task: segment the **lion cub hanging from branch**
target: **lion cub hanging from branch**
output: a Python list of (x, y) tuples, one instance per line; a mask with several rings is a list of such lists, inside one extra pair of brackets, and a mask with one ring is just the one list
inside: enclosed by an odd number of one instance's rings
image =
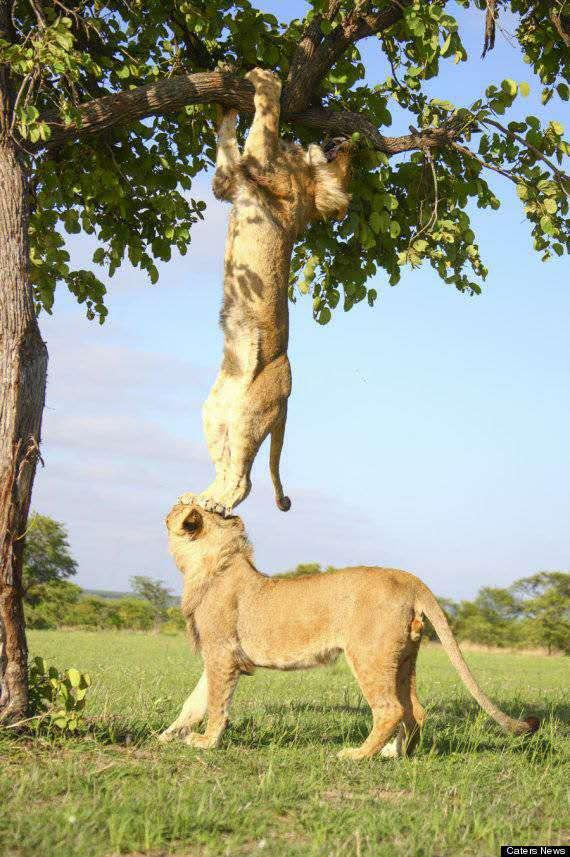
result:
[(255, 114), (242, 154), (236, 140), (236, 111), (227, 111), (220, 122), (216, 169), (213, 181), (214, 196), (232, 203), (224, 262), (224, 294), (220, 320), (225, 340), (222, 366), (203, 409), (204, 430), (216, 473), (214, 482), (194, 499), (206, 509), (227, 514), (248, 495), (251, 487), (250, 470), (261, 443), (271, 433), (270, 468), (278, 508), (287, 512), (291, 504), (282, 487), (279, 469), (291, 383), (291, 371), (287, 355), (288, 337), (288, 289), (292, 247), (309, 221), (321, 218), (343, 218), (348, 206), (349, 154), (347, 145), (333, 148), (327, 156), (317, 144), (305, 149), (278, 139), (281, 83), (272, 72), (256, 68), (245, 75), (255, 87)]

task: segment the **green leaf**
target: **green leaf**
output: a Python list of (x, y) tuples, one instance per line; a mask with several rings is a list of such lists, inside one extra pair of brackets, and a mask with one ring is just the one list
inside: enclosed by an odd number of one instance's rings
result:
[(518, 89), (517, 83), (511, 79), (506, 79), (502, 81), (501, 86), (504, 92), (511, 96), (516, 96)]
[(559, 83), (556, 88), (559, 96), (562, 100), (567, 101), (570, 99), (570, 87), (565, 83)]
[(556, 235), (558, 231), (552, 222), (549, 216), (546, 215), (540, 218), (540, 227), (544, 233), (551, 235)]
[(81, 675), (79, 671), (74, 668), (70, 668), (67, 672), (68, 677), (72, 688), (79, 688), (81, 681)]
[(377, 234), (381, 232), (382, 228), (382, 218), (379, 212), (373, 211), (370, 216), (369, 223), (372, 230)]
[(530, 87), (528, 83), (524, 81), (520, 82), (518, 88), (520, 93), (523, 97), (527, 97), (529, 95), (530, 91)]

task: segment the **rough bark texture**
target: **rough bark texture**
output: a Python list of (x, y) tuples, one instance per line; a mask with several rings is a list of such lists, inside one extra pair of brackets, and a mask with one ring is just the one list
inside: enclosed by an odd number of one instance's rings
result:
[(2, 677), (0, 689), (0, 717), (19, 717), (27, 710), (27, 655), (22, 604), (22, 561), (24, 537), (39, 446), (42, 414), (44, 404), (47, 368), (47, 350), (41, 338), (36, 319), (28, 274), (29, 254), (27, 239), (28, 224), (26, 187), (21, 162), (14, 147), (0, 141), (0, 376), (2, 383), (0, 410), (0, 618), (2, 625)]
[[(28, 194), (22, 160), (9, 132), (12, 102), (7, 70), (0, 67), (0, 719), (17, 719), (26, 714), (28, 702), (27, 669), (27, 652), (22, 601), (22, 566), (24, 539), (33, 481), (39, 450), (40, 432), (45, 393), (47, 366), (47, 350), (41, 338), (35, 314), (32, 290), (29, 277), (28, 216)], [(9, 3), (0, 0), (0, 36), (6, 36), (9, 18)]]

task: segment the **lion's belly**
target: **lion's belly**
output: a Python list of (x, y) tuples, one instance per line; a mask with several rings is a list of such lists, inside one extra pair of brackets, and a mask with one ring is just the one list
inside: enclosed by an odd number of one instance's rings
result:
[(300, 647), (296, 644), (288, 648), (279, 641), (279, 645), (272, 647), (269, 640), (255, 642), (251, 641), (247, 644), (240, 641), (242, 650), (249, 660), (257, 667), (272, 668), (287, 671), (308, 669), (329, 664), (335, 661), (342, 651), (341, 646), (327, 645)]
[(247, 606), (241, 605), (238, 623), (238, 636), (243, 650), (256, 665), (286, 670), (309, 668), (329, 663), (335, 659), (344, 648), (342, 634), (331, 612), (322, 605), (317, 610), (305, 609), (285, 609), (277, 602), (273, 604), (271, 596), (269, 601), (264, 597), (259, 604), (255, 598)]
[(224, 277), (224, 295), (221, 318), (225, 341), (225, 363), (229, 374), (241, 375), (247, 380), (256, 376), (260, 368), (272, 362), (277, 356), (286, 352), (288, 341), (288, 290), (290, 263), (293, 241), (284, 229), (269, 216), (265, 206), (252, 196), (242, 192), (232, 210), (226, 246)]

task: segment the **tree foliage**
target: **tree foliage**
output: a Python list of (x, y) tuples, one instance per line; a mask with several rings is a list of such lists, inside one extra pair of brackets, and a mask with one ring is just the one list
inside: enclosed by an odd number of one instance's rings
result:
[(155, 624), (157, 627), (166, 620), (168, 615), (167, 611), (172, 602), (172, 596), (170, 590), (159, 580), (154, 580), (146, 576), (138, 575), (130, 578), (130, 582), (134, 593), (146, 601), (151, 605)]
[[(473, 601), (456, 602), (446, 599), (439, 599), (454, 632), (458, 638), (485, 645), (500, 646), (544, 646), (550, 653), (555, 650), (570, 653), (570, 572), (542, 572), (530, 577), (518, 580), (507, 589), (483, 587)], [(429, 636), (436, 636), (431, 628)]]
[(71, 555), (67, 532), (64, 525), (47, 516), (36, 513), (30, 516), (25, 539), (23, 573), (23, 583), (27, 599), (31, 601), (35, 597), (34, 592), (38, 586), (64, 580), (77, 573), (77, 564)]
[[(301, 238), (293, 257), (291, 297), (311, 291), (315, 318), (325, 324), (338, 304), (347, 310), (363, 299), (374, 305), (378, 293), (367, 282), (379, 271), (382, 283), (397, 284), (405, 268), (428, 262), (444, 281), (467, 293), (478, 293), (487, 273), (467, 211), (470, 203), (497, 210), (501, 203), (485, 178), (489, 171), (501, 174), (520, 198), (538, 252), (544, 260), (568, 250), (568, 178), (560, 167), (569, 147), (557, 118), (543, 125), (533, 114), (518, 122), (507, 119), (514, 101), (528, 95), (529, 83), (508, 78), (488, 84), (474, 103), (458, 105), (428, 96), (425, 84), (437, 77), (444, 62), (460, 65), (467, 57), (453, 2), (351, 2), (347, 0), (311, 0), (306, 19), (281, 22), (244, 0), (168, 0), (62, 3), (57, 0), (16, 0), (13, 5), (13, 38), (0, 40), (0, 61), (9, 65), (16, 95), (12, 133), (20, 140), (32, 181), (31, 250), (32, 275), (38, 305), (51, 310), (57, 283), (65, 284), (86, 307), (89, 317), (105, 318), (105, 285), (93, 271), (72, 269), (64, 233), (86, 232), (98, 241), (92, 260), (111, 275), (127, 260), (157, 282), (157, 260), (168, 261), (173, 251), (187, 253), (193, 224), (203, 217), (204, 203), (193, 196), (193, 179), (213, 162), (215, 144), (211, 101), (237, 106), (244, 114), (251, 109), (251, 90), (241, 80), (245, 71), (257, 64), (274, 69), (283, 79), (284, 134), (304, 143), (339, 133), (354, 139), (353, 204), (341, 224), (317, 223)], [(487, 9), (486, 46), (492, 46), (496, 17), (508, 11), (517, 17), (516, 42), (556, 113), (569, 96), (569, 20), (560, 3), (496, 0), (492, 3), (459, 1), (483, 27), (482, 7)], [(359, 50), (361, 40), (375, 38), (385, 60), (385, 75), (372, 82)], [(410, 134), (389, 138), (386, 133), (393, 121), (410, 127)], [(234, 65), (236, 75), (213, 73), (221, 59)]]
[(513, 585), (513, 590), (523, 597), (521, 607), (523, 614), (527, 617), (529, 630), (535, 640), (548, 648), (549, 654), (554, 648), (570, 652), (570, 575), (562, 572), (542, 572), (531, 577), (520, 580)]

